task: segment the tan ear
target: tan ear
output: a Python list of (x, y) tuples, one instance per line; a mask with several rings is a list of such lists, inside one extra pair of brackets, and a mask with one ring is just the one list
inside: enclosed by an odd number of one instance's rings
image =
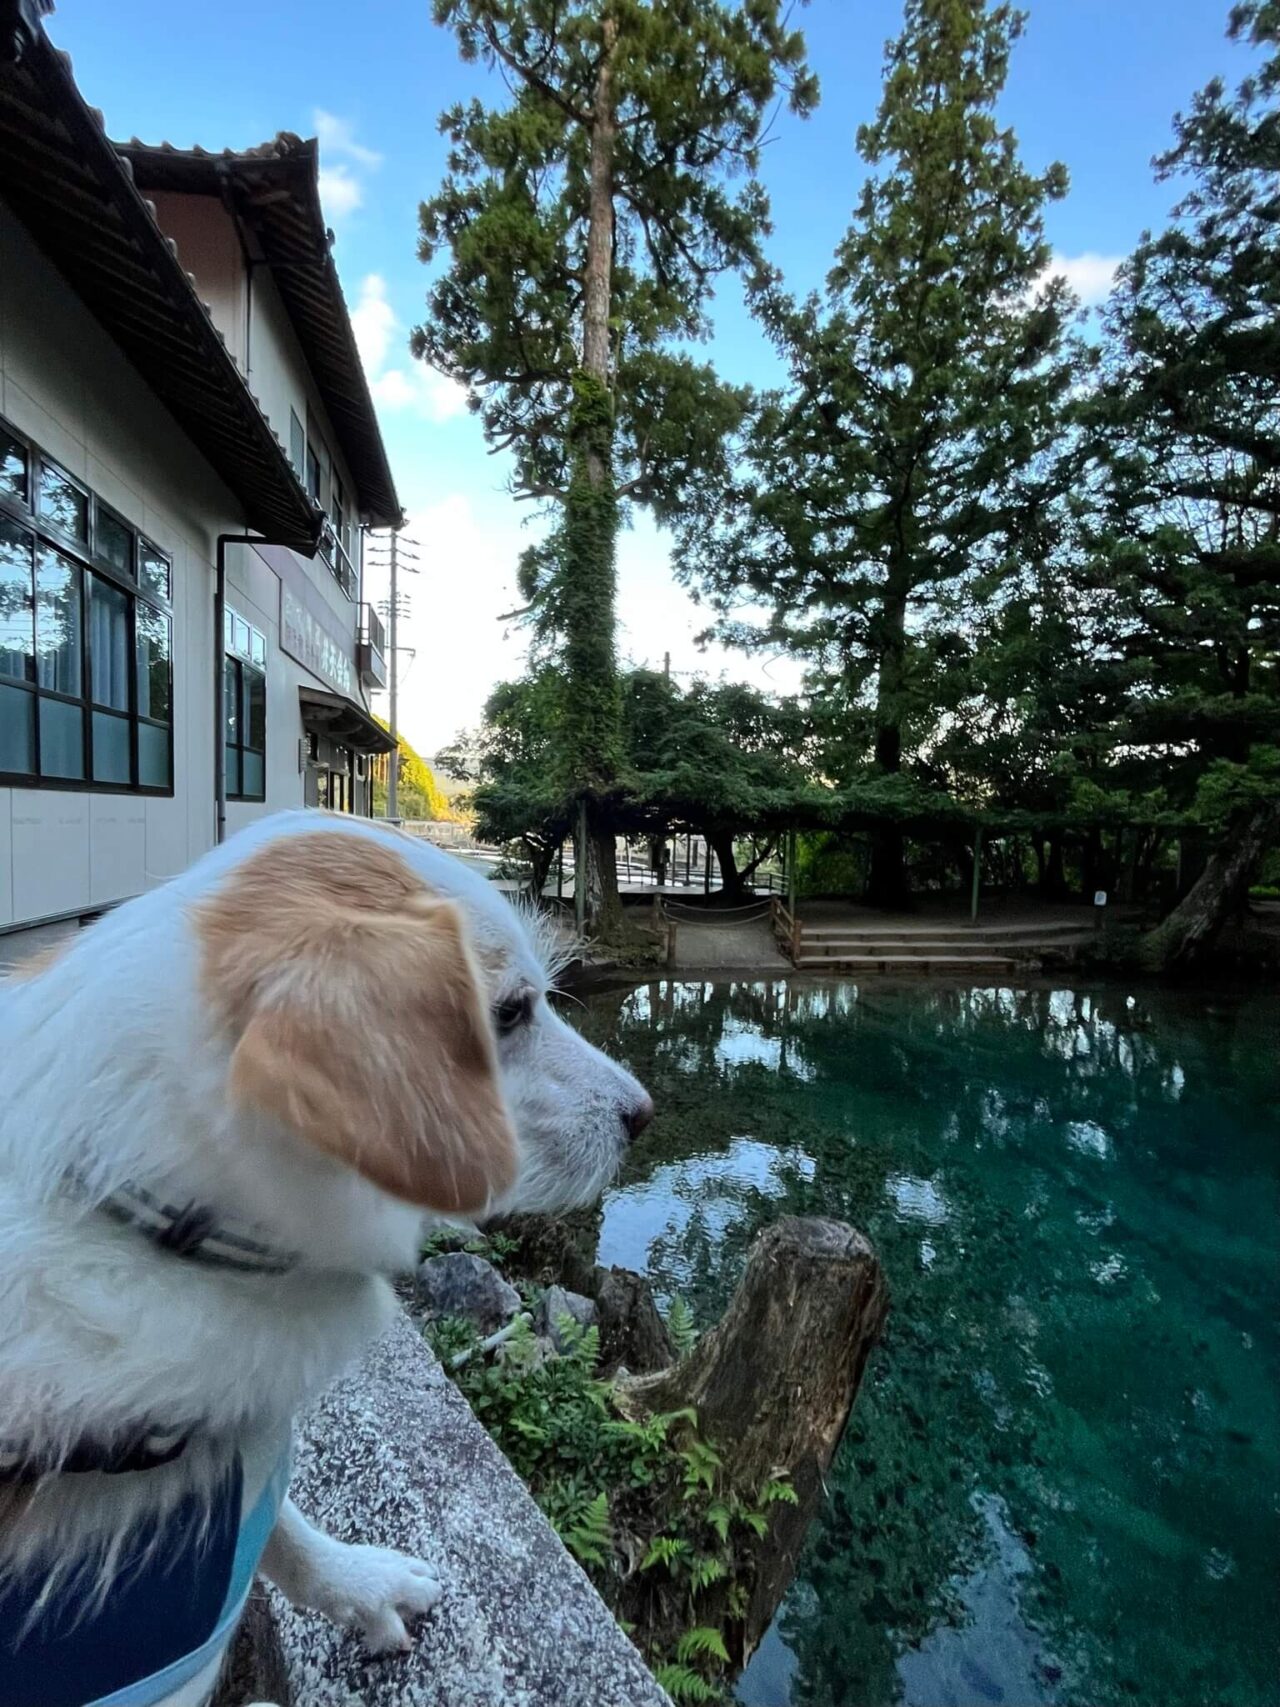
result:
[(229, 1086), (235, 1100), (276, 1117), (292, 1131), (402, 1200), (445, 1213), (477, 1213), (513, 1182), (517, 1164), (516, 1143), (499, 1085), (482, 987), (456, 909), (447, 902), (405, 897), (391, 913), (341, 906), (330, 896), (316, 895), (305, 923), (256, 983), (252, 1009), (233, 1051)]

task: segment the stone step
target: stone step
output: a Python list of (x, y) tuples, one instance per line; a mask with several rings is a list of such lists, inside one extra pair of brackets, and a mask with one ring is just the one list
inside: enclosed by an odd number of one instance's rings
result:
[(834, 971), (905, 971), (916, 972), (972, 970), (986, 972), (1017, 972), (1035, 968), (1039, 963), (1031, 958), (1018, 960), (1008, 956), (978, 953), (964, 954), (845, 954), (838, 956), (814, 956), (803, 954), (794, 964), (799, 969)]
[(1095, 933), (1093, 925), (1075, 923), (1036, 925), (1027, 923), (1001, 926), (943, 925), (919, 927), (897, 927), (889, 925), (854, 926), (810, 924), (801, 919), (801, 930), (805, 940), (857, 944), (868, 942), (964, 942), (977, 944), (1042, 943), (1091, 939)]
[(1042, 943), (1004, 944), (977, 942), (969, 944), (940, 939), (923, 939), (908, 943), (883, 939), (869, 938), (856, 941), (833, 942), (827, 939), (812, 939), (806, 935), (801, 939), (801, 954), (845, 958), (851, 955), (869, 958), (879, 958), (887, 956), (935, 958), (940, 955), (955, 955), (1020, 959), (1039, 954), (1050, 946)]

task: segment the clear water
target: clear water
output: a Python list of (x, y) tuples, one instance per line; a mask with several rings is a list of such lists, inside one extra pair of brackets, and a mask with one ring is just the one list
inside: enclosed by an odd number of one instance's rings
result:
[(892, 1320), (865, 1382), (795, 1585), (738, 1690), (743, 1703), (929, 1707), (1270, 1706), (1280, 1700), (1280, 1363), (1277, 1250), (1280, 1004), (1273, 997), (1090, 989), (980, 989), (664, 981), (591, 999), (580, 1023), (645, 1077), (661, 1112), (605, 1206), (600, 1258), (648, 1271), (660, 1294), (681, 1293), (706, 1321), (724, 1306), (755, 1230), (785, 1212), (847, 1218), (874, 1238), (893, 1290)]

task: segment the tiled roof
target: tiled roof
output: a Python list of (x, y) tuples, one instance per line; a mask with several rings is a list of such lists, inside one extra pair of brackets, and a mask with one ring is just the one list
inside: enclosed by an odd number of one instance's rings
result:
[(180, 149), (167, 142), (149, 146), (136, 139), (115, 145), (144, 194), (171, 191), (219, 196), (226, 200), (271, 272), (325, 405), (356, 487), (358, 509), (380, 527), (398, 525), (402, 514), (332, 253), (319, 198), (317, 142), (283, 132), (270, 142), (249, 150), (214, 153), (200, 148)]
[(102, 115), (87, 105), (76, 87), (68, 56), (52, 48), (39, 19), (49, 8), (46, 0), (0, 0), (0, 199), (6, 203), (243, 506), (243, 522), (268, 540), (313, 555), (325, 520), (297, 479), (286, 453), (198, 295), (196, 287), (133, 180), (132, 170), (106, 137)]

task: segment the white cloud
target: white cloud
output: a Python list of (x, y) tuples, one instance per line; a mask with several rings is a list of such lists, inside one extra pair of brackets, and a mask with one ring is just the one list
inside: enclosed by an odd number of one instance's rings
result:
[(344, 156), (366, 168), (375, 168), (381, 164), (383, 155), (354, 141), (354, 127), (351, 121), (330, 113), (317, 107), (313, 112), (313, 122), (322, 151), (327, 154)]
[(388, 298), (385, 279), (375, 272), (364, 277), (356, 307), (351, 314), (356, 339), (374, 400), (390, 411), (411, 411), (429, 422), (438, 423), (453, 419), (466, 411), (467, 395), (464, 387), (418, 362), (407, 369), (384, 367), (393, 344), (397, 350), (404, 350), (403, 329)]
[(334, 220), (341, 220), (361, 205), (363, 198), (363, 187), (344, 165), (339, 165), (323, 169), (319, 173), (319, 187), (322, 205), (327, 215)]
[(362, 282), (358, 301), (350, 316), (362, 362), (368, 375), (377, 375), (384, 365), (390, 344), (398, 325), (394, 311), (387, 297), (385, 279), (377, 273), (370, 273)]
[(428, 421), (438, 423), (454, 419), (466, 411), (468, 394), (463, 386), (419, 362), (407, 371), (392, 369), (377, 376), (370, 385), (374, 398), (390, 410), (411, 409)]
[(1086, 307), (1096, 306), (1104, 302), (1109, 295), (1117, 270), (1126, 257), (1103, 255), (1090, 250), (1076, 256), (1055, 254), (1040, 282), (1045, 282), (1052, 277), (1063, 277), (1070, 288)]

